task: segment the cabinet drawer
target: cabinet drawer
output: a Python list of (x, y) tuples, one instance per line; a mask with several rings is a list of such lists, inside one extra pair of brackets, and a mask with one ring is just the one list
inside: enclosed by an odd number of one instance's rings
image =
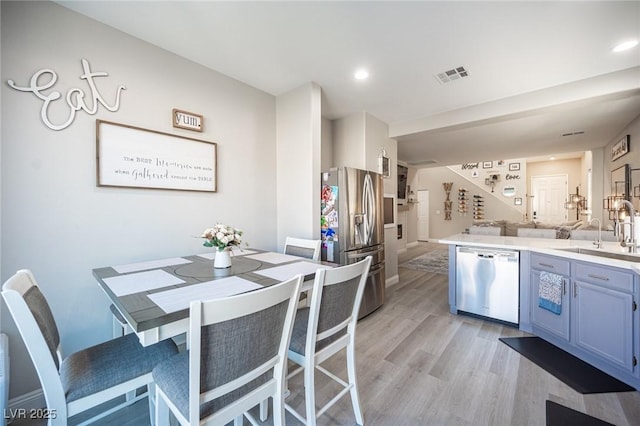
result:
[(574, 275), (575, 279), (599, 285), (603, 285), (612, 288), (628, 292), (633, 292), (633, 275), (627, 272), (603, 267), (599, 265), (575, 262), (574, 267)]
[(531, 268), (553, 272), (567, 276), (571, 275), (570, 274), (570, 263), (568, 260), (532, 253), (530, 257), (531, 264)]

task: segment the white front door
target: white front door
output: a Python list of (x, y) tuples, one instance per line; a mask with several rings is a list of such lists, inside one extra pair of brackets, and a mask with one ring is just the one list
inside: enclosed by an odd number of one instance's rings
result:
[(568, 175), (553, 175), (551, 176), (531, 176), (531, 186), (530, 217), (534, 220), (549, 223), (560, 223), (566, 221), (568, 216), (568, 211), (564, 208), (568, 195)]
[(418, 241), (428, 241), (429, 237), (429, 190), (418, 190), (417, 195), (418, 202), (417, 207), (417, 217), (418, 225), (417, 223), (418, 237)]

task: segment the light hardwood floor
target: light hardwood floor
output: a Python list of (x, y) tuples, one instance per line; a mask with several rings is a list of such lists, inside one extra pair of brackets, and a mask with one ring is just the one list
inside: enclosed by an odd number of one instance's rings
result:
[[(366, 425), (412, 425), (492, 425), (545, 425), (545, 400), (551, 400), (619, 426), (640, 424), (640, 392), (585, 395), (579, 394), (499, 341), (498, 337), (525, 335), (517, 329), (461, 315), (451, 315), (448, 310), (447, 276), (401, 268), (399, 283), (387, 289), (387, 298), (384, 306), (359, 322), (357, 333), (357, 356), (360, 396)], [(318, 425), (355, 425), (355, 420), (348, 395), (318, 420)], [(136, 425), (149, 424), (145, 400), (113, 416), (101, 424), (118, 425)], [(336, 387), (321, 378), (317, 382), (317, 392), (321, 403), (328, 401)], [(292, 393), (288, 401), (302, 409), (302, 381), (295, 379), (289, 385)], [(421, 243), (400, 255), (400, 264), (430, 249), (433, 243)], [(345, 356), (339, 354), (325, 364), (346, 378)], [(287, 426), (300, 424), (291, 416), (287, 415)]]

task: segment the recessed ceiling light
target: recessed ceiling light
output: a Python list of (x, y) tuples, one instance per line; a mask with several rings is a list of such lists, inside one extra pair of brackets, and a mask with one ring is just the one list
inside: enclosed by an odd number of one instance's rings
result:
[(553, 156), (548, 159), (552, 161), (555, 160), (556, 158), (557, 157), (553, 157)]
[(613, 48), (613, 52), (620, 52), (631, 49), (637, 46), (638, 44), (638, 40), (631, 40), (619, 44), (617, 45)]
[(364, 80), (368, 78), (369, 76), (369, 75), (368, 71), (364, 69), (359, 69), (361, 70), (357, 70), (354, 75), (354, 78), (358, 80)]

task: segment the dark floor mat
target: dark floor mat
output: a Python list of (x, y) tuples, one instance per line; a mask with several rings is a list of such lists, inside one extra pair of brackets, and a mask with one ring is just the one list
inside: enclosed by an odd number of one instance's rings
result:
[(616, 426), (609, 423), (583, 413), (561, 405), (547, 399), (546, 404), (546, 426)]
[(635, 389), (559, 348), (538, 337), (513, 337), (498, 339), (578, 392), (583, 394), (617, 392), (634, 391)]

